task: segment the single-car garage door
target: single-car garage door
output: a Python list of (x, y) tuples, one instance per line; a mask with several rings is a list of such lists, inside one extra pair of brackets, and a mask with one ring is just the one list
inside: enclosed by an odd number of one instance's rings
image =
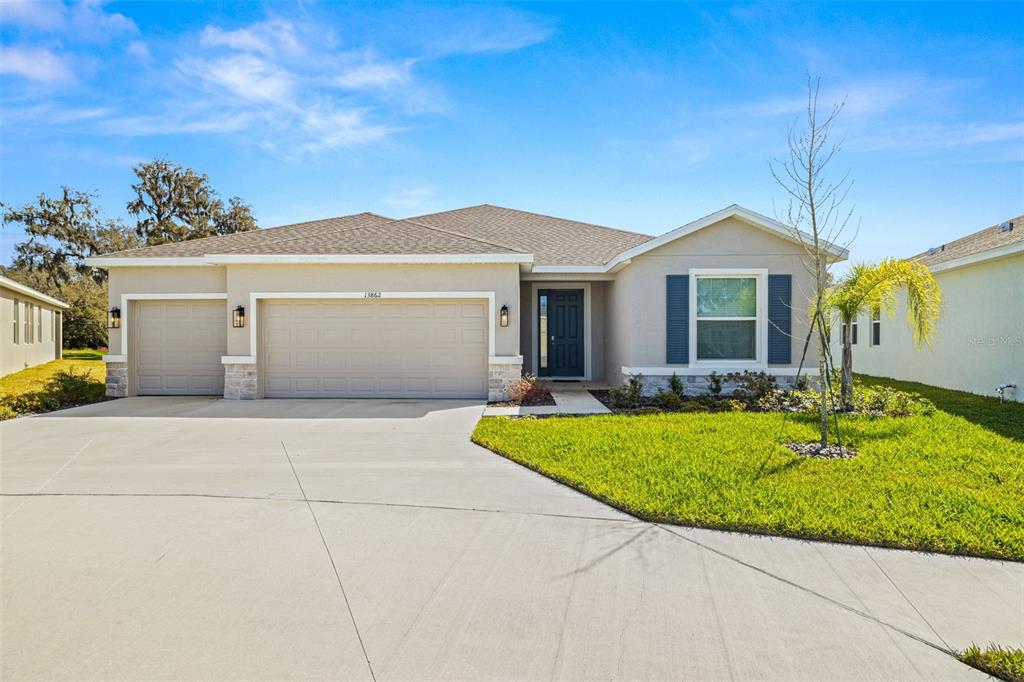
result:
[(224, 301), (185, 301), (141, 301), (136, 304), (136, 333), (137, 393), (141, 395), (223, 395), (224, 371), (220, 358), (226, 353), (226, 306)]
[(378, 300), (349, 299), (322, 301), (269, 300), (263, 305), (264, 391), (265, 397), (465, 398), (485, 398), (487, 394), (487, 302), (475, 300), (420, 300), (412, 299)]

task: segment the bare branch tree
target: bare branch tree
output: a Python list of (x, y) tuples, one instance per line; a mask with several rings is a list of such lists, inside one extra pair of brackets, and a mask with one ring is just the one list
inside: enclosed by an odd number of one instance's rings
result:
[(787, 208), (775, 217), (792, 228), (804, 251), (804, 265), (813, 278), (814, 288), (808, 293), (811, 324), (804, 346), (804, 355), (808, 352), (811, 336), (817, 336), (819, 383), (820, 446), (828, 446), (828, 418), (832, 396), (830, 376), (831, 361), (828, 340), (829, 323), (825, 316), (825, 291), (831, 283), (830, 268), (835, 259), (832, 250), (846, 239), (854, 210), (843, 207), (853, 183), (848, 173), (837, 180), (830, 178), (829, 167), (842, 148), (842, 141), (834, 138), (834, 126), (844, 106), (844, 102), (835, 103), (824, 113), (818, 110), (821, 78), (808, 75), (805, 119), (792, 124), (788, 131), (788, 156), (784, 160), (771, 162), (771, 174), (787, 196)]

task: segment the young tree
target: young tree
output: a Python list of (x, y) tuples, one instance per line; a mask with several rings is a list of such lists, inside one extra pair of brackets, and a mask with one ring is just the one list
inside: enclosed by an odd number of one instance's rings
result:
[(851, 404), (853, 392), (852, 379), (853, 360), (852, 355), (852, 321), (859, 315), (884, 308), (891, 317), (895, 314), (896, 292), (905, 286), (907, 293), (907, 320), (918, 348), (926, 343), (930, 348), (941, 306), (941, 293), (937, 283), (926, 265), (915, 261), (889, 258), (876, 265), (857, 264), (836, 284), (828, 288), (824, 297), (824, 313), (828, 322), (832, 315), (837, 315), (841, 326), (842, 359), (841, 386), (841, 401), (846, 408)]
[(852, 210), (844, 210), (843, 205), (852, 183), (846, 175), (835, 182), (829, 175), (829, 166), (841, 148), (840, 142), (833, 139), (834, 125), (843, 108), (843, 103), (835, 103), (824, 115), (819, 110), (818, 103), (821, 79), (807, 76), (807, 102), (803, 122), (798, 130), (796, 123), (788, 130), (788, 157), (772, 163), (770, 173), (788, 197), (788, 207), (780, 219), (795, 230), (805, 252), (804, 263), (813, 278), (814, 290), (809, 292), (811, 321), (810, 333), (817, 337), (819, 387), (820, 447), (828, 446), (828, 417), (830, 409), (830, 360), (824, 306), (825, 293), (830, 283), (830, 267), (834, 259), (828, 248), (830, 244), (838, 244), (850, 222)]
[(92, 202), (95, 195), (63, 187), (60, 197), (50, 197), (40, 193), (35, 203), (26, 204), (19, 208), (0, 204), (3, 224), (21, 224), (27, 238), (15, 246), (14, 270), (40, 272), (51, 285), (59, 286), (79, 276), (90, 276), (97, 282), (105, 281), (106, 274), (85, 264), (84, 259), (99, 254), (137, 247), (136, 239), (120, 222), (102, 218)]
[(210, 187), (208, 177), (168, 160), (157, 159), (147, 163), (136, 165), (133, 170), (139, 181), (131, 186), (137, 197), (127, 204), (128, 213), (139, 217), (135, 230), (137, 236), (147, 245), (153, 245), (252, 230), (258, 228), (249, 206), (236, 196), (229, 199), (226, 207), (216, 191)]

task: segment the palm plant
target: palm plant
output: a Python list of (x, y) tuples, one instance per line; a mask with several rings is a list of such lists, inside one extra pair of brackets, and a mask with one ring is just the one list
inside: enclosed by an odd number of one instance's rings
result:
[(852, 400), (852, 322), (861, 314), (883, 309), (891, 316), (895, 315), (896, 292), (905, 287), (907, 294), (907, 320), (917, 346), (927, 345), (930, 349), (941, 307), (941, 293), (938, 285), (927, 266), (919, 262), (901, 259), (889, 258), (876, 265), (857, 263), (840, 281), (826, 290), (823, 306), (826, 320), (830, 320), (833, 314), (838, 317), (841, 327), (842, 358), (841, 371), (841, 402), (848, 407)]

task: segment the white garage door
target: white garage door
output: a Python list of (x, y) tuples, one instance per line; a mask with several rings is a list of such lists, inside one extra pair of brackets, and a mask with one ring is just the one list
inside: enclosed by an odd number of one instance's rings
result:
[(226, 353), (226, 305), (224, 301), (145, 301), (136, 303), (136, 333), (137, 391), (140, 395), (223, 395), (224, 373), (221, 357)]
[(263, 312), (264, 392), (267, 397), (468, 398), (487, 397), (487, 302), (472, 300), (395, 300), (369, 301), (361, 300), (325, 301), (266, 301)]

